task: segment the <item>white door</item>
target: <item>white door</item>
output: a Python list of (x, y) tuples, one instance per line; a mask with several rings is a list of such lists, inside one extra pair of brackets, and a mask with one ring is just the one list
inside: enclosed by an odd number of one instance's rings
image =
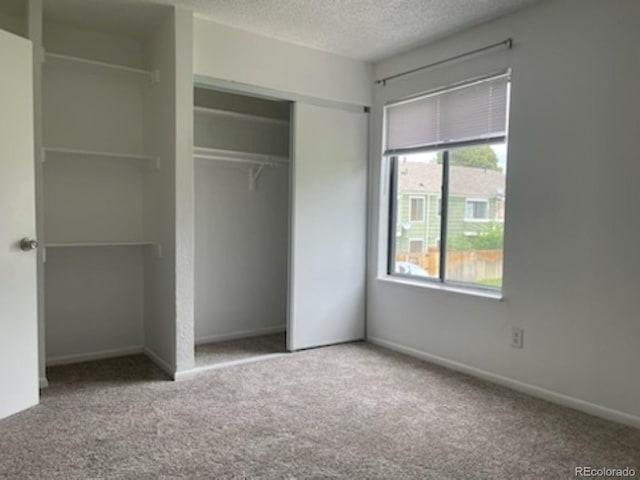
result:
[(364, 339), (366, 235), (367, 132), (368, 116), (365, 112), (353, 112), (299, 103), (293, 106), (293, 131), (291, 189), (292, 194), (289, 311), (287, 343), (288, 350), (296, 350)]
[[(35, 250), (24, 251), (20, 245), (22, 238), (33, 239), (35, 234), (35, 196), (34, 173), (32, 52), (32, 43), (25, 39), (0, 30), (0, 371), (0, 419), (37, 404), (39, 399), (38, 372), (36, 254)], [(34, 247), (25, 242), (24, 249)]]

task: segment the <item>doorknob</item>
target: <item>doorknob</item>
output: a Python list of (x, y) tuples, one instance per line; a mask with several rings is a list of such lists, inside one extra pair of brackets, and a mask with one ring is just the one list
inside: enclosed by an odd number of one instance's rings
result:
[(38, 247), (38, 242), (34, 239), (30, 239), (25, 237), (20, 240), (20, 246), (21, 250), (25, 251), (29, 251), (34, 250)]

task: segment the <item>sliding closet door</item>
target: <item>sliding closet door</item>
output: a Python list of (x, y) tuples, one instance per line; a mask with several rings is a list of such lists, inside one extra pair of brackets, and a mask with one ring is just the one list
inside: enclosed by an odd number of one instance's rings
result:
[(364, 339), (366, 222), (367, 138), (368, 115), (363, 112), (355, 112), (297, 103), (293, 105), (292, 126), (292, 185), (291, 266), (287, 349), (296, 350)]

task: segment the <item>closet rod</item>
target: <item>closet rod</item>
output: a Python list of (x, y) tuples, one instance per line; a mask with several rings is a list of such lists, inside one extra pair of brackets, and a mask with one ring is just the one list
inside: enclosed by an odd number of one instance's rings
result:
[(278, 166), (285, 166), (289, 163), (286, 158), (249, 152), (208, 148), (202, 147), (195, 147), (193, 154), (194, 158), (209, 160), (213, 160), (237, 163), (257, 165)]
[(221, 155), (198, 153), (194, 153), (193, 158), (199, 159), (219, 161), (233, 163), (237, 163), (247, 165), (257, 165), (275, 167), (286, 166), (287, 164), (281, 161), (275, 161), (251, 159), (244, 159), (232, 157)]
[(383, 78), (375, 81), (376, 84), (386, 85), (387, 81), (391, 80), (415, 73), (424, 70), (432, 68), (440, 65), (471, 56), (490, 50), (505, 46), (508, 50), (513, 48), (513, 39), (511, 38), (506, 39), (506, 40), (489, 45), (467, 52), (441, 60), (406, 71)]

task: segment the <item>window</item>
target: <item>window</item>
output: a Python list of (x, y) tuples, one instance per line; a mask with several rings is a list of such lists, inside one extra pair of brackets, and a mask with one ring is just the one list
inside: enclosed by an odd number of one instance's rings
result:
[(390, 165), (390, 216), (388, 273), (477, 288), (502, 289), (504, 220), (507, 158), (507, 120), (509, 79), (506, 74), (472, 82), (385, 107), (386, 146), (385, 153)]
[(465, 209), (465, 220), (469, 221), (480, 220), (488, 220), (489, 216), (489, 204), (487, 200), (467, 199)]
[(410, 221), (415, 222), (420, 222), (424, 221), (425, 216), (424, 205), (424, 197), (410, 197)]
[(424, 241), (421, 239), (412, 239), (410, 240), (409, 241), (409, 253), (415, 254), (419, 254), (423, 252), (424, 248)]

